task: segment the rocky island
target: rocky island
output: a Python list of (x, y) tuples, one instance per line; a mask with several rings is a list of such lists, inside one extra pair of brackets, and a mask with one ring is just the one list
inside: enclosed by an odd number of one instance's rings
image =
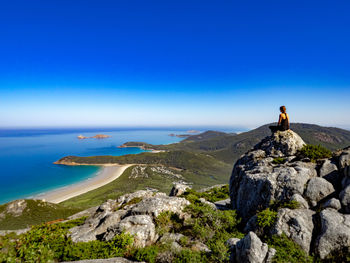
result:
[(91, 137), (87, 137), (82, 135), (77, 136), (78, 139), (87, 139), (91, 138), (100, 139), (110, 138), (112, 136), (102, 134), (98, 134), (96, 135)]

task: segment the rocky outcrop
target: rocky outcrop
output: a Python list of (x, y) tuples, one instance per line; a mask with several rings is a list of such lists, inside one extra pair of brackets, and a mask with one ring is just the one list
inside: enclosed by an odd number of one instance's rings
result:
[(18, 200), (16, 200), (9, 203), (8, 203), (4, 212), (0, 214), (0, 219), (7, 214), (8, 214), (15, 217), (21, 216), (27, 207), (27, 203), (26, 200), (22, 199)]
[(336, 164), (333, 160), (330, 160), (326, 159), (322, 164), (319, 170), (319, 175), (320, 177), (325, 179), (334, 185), (337, 185), (341, 182), (337, 165)]
[(319, 201), (331, 194), (335, 191), (333, 185), (326, 180), (322, 178), (318, 177), (316, 177), (309, 180), (305, 193), (305, 195), (311, 203), (315, 207)]
[(310, 249), (310, 245), (312, 240), (312, 236), (314, 227), (313, 220), (314, 211), (306, 209), (297, 209), (293, 210), (285, 208), (279, 210), (276, 222), (272, 229), (271, 234), (283, 235), (281, 234), (284, 233), (291, 239), (296, 243), (300, 245), (303, 250), (309, 253)]
[(238, 241), (235, 239), (229, 239), (229, 243), (231, 248), (232, 253), (230, 259), (231, 257), (231, 262), (240, 263), (264, 263), (270, 262), (274, 254), (275, 254), (275, 250), (272, 248), (269, 249), (267, 244), (262, 242), (257, 235), (253, 232), (249, 232), (244, 238)]
[[(265, 139), (260, 143), (251, 151), (241, 157), (235, 164), (230, 180), (230, 194), (232, 207), (237, 210), (237, 212), (245, 222), (259, 210), (257, 209), (263, 209), (269, 206), (270, 202), (277, 200), (279, 201), (290, 200), (292, 196), (296, 194), (303, 195), (305, 186), (309, 179), (317, 176), (317, 172), (314, 164), (299, 162), (289, 162), (288, 159), (295, 159), (289, 154), (293, 154), (305, 144), (298, 135), (291, 131), (286, 131), (276, 133), (272, 136)], [(285, 164), (274, 164), (274, 156), (285, 158)]]
[(341, 203), (343, 206), (346, 213), (350, 213), (350, 185), (349, 185), (346, 187), (340, 192), (339, 196)]
[(317, 238), (315, 248), (316, 252), (322, 260), (324, 258), (332, 252), (340, 250), (345, 247), (350, 247), (350, 215), (344, 215), (339, 213), (333, 209), (328, 208), (323, 210), (320, 214), (321, 226), (321, 232)]
[(183, 194), (187, 189), (192, 188), (189, 185), (180, 183), (174, 183), (172, 190), (171, 188), (170, 196), (179, 196)]
[(116, 200), (109, 200), (98, 207), (94, 214), (89, 217), (83, 225), (70, 229), (71, 235), (73, 242), (85, 242), (93, 240), (111, 240), (114, 236), (123, 232), (129, 233), (134, 236), (134, 245), (140, 247), (152, 244), (156, 241), (158, 237), (155, 231), (154, 218), (163, 212), (168, 211), (175, 213), (181, 218), (184, 214), (183, 210), (185, 206), (189, 205), (189, 201), (183, 198), (175, 197), (167, 197), (164, 193), (160, 193), (149, 190), (141, 190), (134, 193), (124, 195)]
[[(303, 141), (295, 132), (290, 131), (278, 132), (265, 138), (251, 150), (240, 157), (234, 166), (230, 181), (230, 196), (232, 208), (236, 210), (245, 225), (245, 232), (253, 231), (260, 235), (266, 234), (266, 229), (262, 229), (258, 224), (256, 213), (274, 204), (287, 204), (291, 201), (297, 201), (299, 205), (298, 209), (282, 208), (277, 208), (277, 218), (273, 226), (269, 228), (269, 235), (280, 235), (284, 234), (295, 242), (307, 253), (315, 253), (323, 259), (334, 251), (349, 247), (350, 225), (350, 178), (350, 147), (343, 150), (329, 159), (323, 159), (314, 164), (307, 159), (300, 159), (298, 152), (304, 145)], [(234, 247), (239, 247), (237, 243)], [(261, 246), (260, 253), (263, 249)]]
[(260, 149), (264, 151), (269, 156), (277, 157), (288, 156), (292, 156), (296, 154), (305, 144), (305, 143), (299, 135), (291, 130), (285, 131), (279, 131), (275, 133), (271, 136), (264, 139), (258, 144), (253, 149)]

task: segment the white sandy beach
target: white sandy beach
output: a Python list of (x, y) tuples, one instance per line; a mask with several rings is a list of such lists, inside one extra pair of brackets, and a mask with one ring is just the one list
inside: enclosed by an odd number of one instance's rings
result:
[(129, 164), (127, 165), (104, 165), (102, 169), (97, 176), (93, 177), (81, 182), (54, 190), (46, 193), (35, 196), (33, 199), (45, 200), (45, 201), (53, 203), (59, 203), (69, 199), (100, 187), (109, 183), (113, 181), (119, 177), (126, 169), (133, 164)]

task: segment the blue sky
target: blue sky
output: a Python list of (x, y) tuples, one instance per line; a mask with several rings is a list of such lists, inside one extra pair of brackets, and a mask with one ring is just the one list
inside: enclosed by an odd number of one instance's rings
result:
[(121, 1), (117, 0), (75, 1), (14, 1), (0, 4), (0, 127), (96, 126), (243, 126), (251, 128), (277, 120), (279, 105), (286, 105), (292, 121), (350, 128), (349, 100), (350, 96), (350, 1), (229, 1)]

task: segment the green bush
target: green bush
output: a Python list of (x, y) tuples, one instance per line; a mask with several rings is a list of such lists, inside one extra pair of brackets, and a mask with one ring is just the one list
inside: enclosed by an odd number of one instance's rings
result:
[(192, 189), (188, 189), (182, 196), (188, 200), (192, 203), (196, 202), (199, 198), (203, 198), (207, 200), (207, 201), (214, 202), (221, 200), (223, 200), (229, 198), (229, 185), (225, 185), (221, 187), (216, 187), (208, 190), (204, 192), (198, 192)]
[(126, 206), (136, 204), (142, 201), (143, 199), (140, 197), (136, 197), (132, 199), (128, 202), (122, 205), (119, 209), (121, 209), (125, 207)]
[(155, 220), (156, 230), (159, 235), (163, 235), (164, 233), (171, 232), (179, 232), (181, 229), (183, 225), (183, 220), (179, 218), (177, 214), (167, 211), (159, 214), (159, 215)]
[(154, 245), (153, 246), (149, 246), (144, 248), (140, 248), (136, 250), (136, 252), (134, 256), (135, 259), (139, 261), (145, 261), (151, 263), (155, 263), (156, 261), (157, 256), (160, 251), (159, 247)]
[(73, 243), (68, 234), (68, 229), (81, 224), (85, 221), (85, 218), (74, 220), (65, 223), (49, 224), (44, 224), (35, 226), (28, 232), (19, 236), (17, 239), (11, 239), (8, 237), (0, 237), (0, 249), (2, 252), (0, 256), (0, 262), (50, 262), (66, 260), (68, 261), (75, 260), (85, 259), (106, 258), (110, 257), (123, 256), (132, 244), (133, 240), (132, 236), (128, 234), (122, 234), (118, 235), (112, 240), (108, 242), (96, 241)]
[(200, 203), (195, 204), (192, 204), (185, 208), (185, 211), (191, 214), (191, 218), (184, 222), (185, 227), (182, 230), (182, 234), (194, 239), (202, 242), (207, 245), (212, 252), (210, 255), (204, 256), (211, 262), (226, 262), (230, 256), (226, 242), (229, 238), (234, 237), (242, 238), (244, 235), (238, 231), (237, 227), (240, 221), (237, 217), (235, 210), (228, 210), (222, 211), (213, 209), (208, 205)]
[(275, 235), (268, 239), (267, 242), (270, 248), (271, 247), (272, 247), (276, 249), (276, 253), (274, 257), (272, 262), (281, 263), (289, 262), (290, 263), (309, 263), (313, 262), (313, 260), (306, 252), (302, 250), (300, 246), (291, 240), (284, 234), (280, 236)]
[(320, 145), (313, 145), (307, 144), (309, 145), (304, 145), (300, 151), (299, 150), (299, 155), (304, 158), (309, 158), (312, 162), (316, 162), (316, 160), (324, 158), (328, 158), (332, 157), (332, 152), (324, 147), (323, 147)]
[(281, 157), (277, 157), (273, 159), (272, 163), (277, 164), (282, 164), (286, 162), (286, 159)]
[(270, 203), (270, 206), (271, 210), (277, 211), (280, 207), (281, 208), (298, 209), (300, 207), (300, 203), (294, 200), (291, 200), (286, 202), (278, 201), (274, 201)]
[(204, 256), (201, 252), (193, 251), (189, 249), (184, 249), (174, 256), (173, 263), (200, 263), (209, 262), (205, 255)]
[(257, 213), (257, 219), (259, 227), (265, 228), (268, 227), (272, 226), (275, 222), (277, 218), (277, 212), (272, 210), (269, 209), (271, 208), (266, 208), (266, 209), (262, 211)]

